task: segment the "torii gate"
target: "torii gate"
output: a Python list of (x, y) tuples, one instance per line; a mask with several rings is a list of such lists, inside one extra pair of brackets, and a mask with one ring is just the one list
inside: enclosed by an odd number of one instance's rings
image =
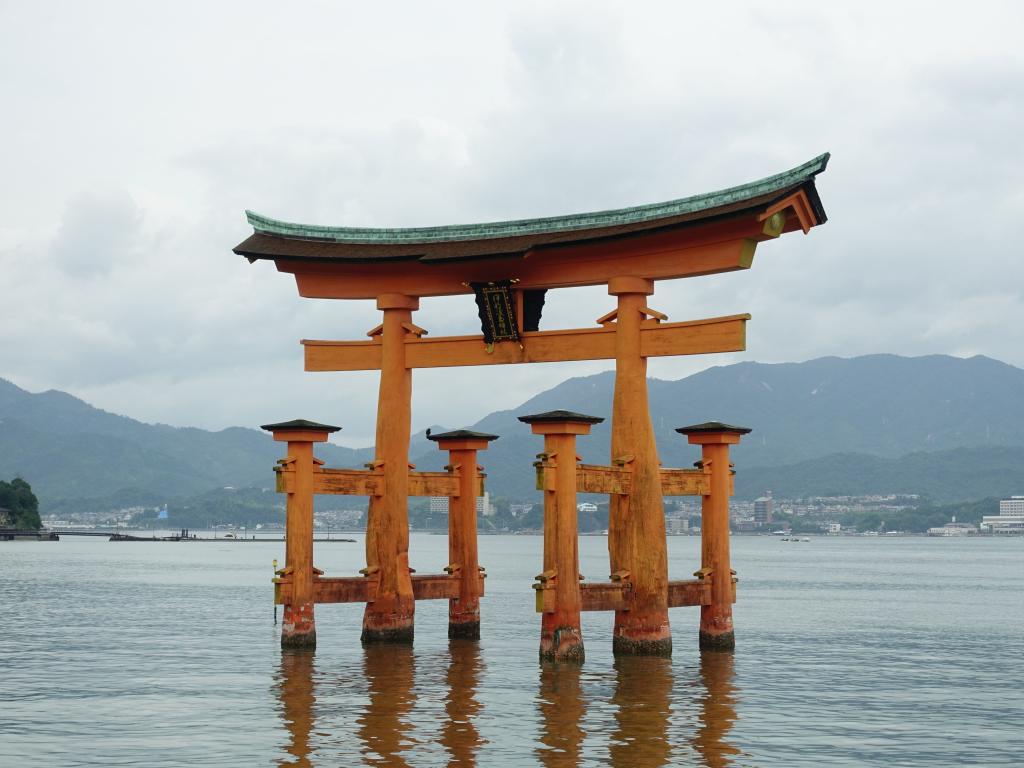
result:
[[(615, 467), (590, 469), (577, 468), (578, 487), (610, 493), (609, 552), (612, 575), (630, 580), (629, 601), (609, 598), (603, 606), (616, 609), (613, 649), (620, 654), (669, 655), (671, 647), (663, 491), (699, 494), (718, 511), (715, 542), (705, 530), (704, 552), (724, 550), (728, 565), (727, 475), (706, 482), (668, 479), (660, 467), (648, 405), (646, 370), (648, 357), (744, 351), (747, 314), (675, 323), (649, 305), (655, 281), (749, 269), (757, 244), (799, 229), (805, 233), (827, 220), (814, 184), (830, 158), (826, 153), (798, 167), (752, 183), (702, 195), (632, 208), (551, 218), (424, 228), (390, 229), (331, 227), (288, 223), (246, 212), (255, 233), (233, 249), (250, 260), (273, 260), (279, 271), (293, 274), (301, 297), (336, 299), (374, 299), (384, 318), (365, 341), (303, 341), (307, 371), (381, 370), (375, 459), (367, 471), (318, 469), (310, 447), (336, 428), (301, 421), (268, 426), (279, 440), (289, 441), (289, 457), (280, 469), (279, 489), (289, 492), (288, 561), (279, 581), (286, 608), (283, 645), (315, 643), (311, 608), (316, 601), (366, 600), (362, 641), (411, 641), (416, 597), (480, 596), (483, 586), (476, 573), (414, 578), (408, 565), (408, 496), (445, 495), (464, 504), (476, 479), (475, 452), (497, 436), (450, 434), (449, 449), (472, 442), (473, 465), (443, 473), (410, 473), (411, 372), (414, 368), (614, 359), (616, 375), (612, 419), (611, 456), (618, 469), (629, 464), (629, 483), (616, 485)], [(311, 493), (361, 493), (370, 497), (366, 546), (368, 586), (356, 588), (345, 579), (324, 580), (311, 562)], [(617, 305), (586, 329), (538, 330), (544, 292), (550, 289), (604, 284)], [(422, 297), (476, 293), (484, 334), (433, 338), (411, 321)], [(701, 646), (732, 647), (731, 596), (719, 580), (715, 611), (702, 611)], [(719, 432), (687, 432), (692, 443), (737, 443), (742, 429), (719, 425)], [(292, 506), (310, 519), (293, 531)], [(709, 605), (704, 589), (695, 598), (673, 603)], [(585, 434), (570, 421), (562, 425), (570, 434)], [(310, 502), (293, 499), (299, 487)], [(293, 532), (310, 545), (293, 543)]]

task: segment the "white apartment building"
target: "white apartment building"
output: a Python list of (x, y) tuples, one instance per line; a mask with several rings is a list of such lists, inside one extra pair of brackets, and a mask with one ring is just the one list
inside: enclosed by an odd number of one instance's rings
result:
[(980, 528), (983, 533), (1010, 535), (1015, 534), (1024, 534), (1024, 496), (1012, 496), (999, 502), (999, 515), (983, 516)]
[[(489, 501), (489, 492), (485, 492), (482, 496), (476, 498), (476, 510), (478, 514), (485, 516), (490, 516), (495, 512)], [(448, 497), (430, 497), (429, 512), (448, 513), (449, 509), (449, 501)]]
[(1012, 496), (1008, 499), (1001, 500), (999, 504), (999, 516), (1010, 515), (1024, 515), (1024, 496)]

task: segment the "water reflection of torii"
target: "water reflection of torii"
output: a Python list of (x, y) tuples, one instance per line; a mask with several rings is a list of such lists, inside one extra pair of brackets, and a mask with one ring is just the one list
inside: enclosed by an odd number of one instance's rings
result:
[[(663, 658), (620, 657), (615, 660), (614, 691), (611, 698), (616, 725), (610, 736), (609, 763), (619, 768), (671, 765), (679, 756), (673, 754), (674, 741), (669, 732), (673, 703), (678, 704), (678, 696), (673, 696), (674, 676), (671, 661)], [(546, 768), (559, 768), (578, 765), (583, 757), (583, 747), (587, 734), (582, 725), (587, 706), (580, 680), (583, 671), (578, 667), (563, 665), (542, 665), (537, 709), (542, 727), (536, 755)], [(737, 695), (733, 679), (733, 657), (731, 653), (703, 652), (700, 659), (700, 681), (704, 690), (700, 693), (697, 728), (687, 741), (709, 768), (726, 768), (741, 751), (726, 740), (736, 718)]]
[[(389, 647), (371, 646), (365, 650), (363, 676), (366, 682), (367, 703), (356, 719), (356, 735), (360, 743), (359, 750), (370, 762), (392, 766), (407, 766), (407, 751), (415, 744), (409, 737), (412, 726), (408, 718), (416, 704), (415, 682), (416, 666), (413, 649), (408, 646)], [(476, 766), (478, 750), (485, 743), (473, 722), (481, 705), (475, 696), (483, 666), (478, 643), (455, 640), (449, 646), (450, 658), (445, 680), (447, 691), (445, 699), (447, 718), (438, 731), (440, 744), (449, 755), (448, 764), (452, 766)], [(289, 651), (282, 655), (277, 690), (282, 706), (281, 713), (290, 740), (286, 750), (289, 757), (280, 761), (281, 766), (312, 766), (311, 756), (315, 752), (310, 742), (312, 732), (331, 734), (335, 729), (315, 713), (318, 685), (315, 681), (315, 654), (311, 651)]]
[[(610, 735), (609, 756), (611, 765), (620, 767), (665, 765), (672, 762), (674, 741), (669, 734), (675, 679), (670, 661), (664, 658), (617, 658), (612, 701), (616, 726)], [(408, 750), (414, 745), (408, 716), (416, 704), (415, 684), (416, 670), (412, 648), (368, 648), (364, 660), (364, 674), (367, 685), (367, 706), (356, 717), (359, 751), (372, 762), (398, 766), (407, 766)], [(541, 763), (549, 768), (578, 765), (584, 748), (587, 702), (581, 683), (582, 670), (575, 665), (542, 665), (537, 703), (542, 728), (536, 753)], [(450, 644), (450, 660), (445, 679), (445, 721), (436, 732), (452, 766), (474, 766), (485, 743), (473, 721), (484, 706), (476, 696), (484, 666), (477, 643), (457, 641)], [(733, 655), (706, 651), (700, 658), (697, 727), (687, 741), (709, 768), (726, 768), (741, 751), (726, 740), (737, 718), (737, 690), (733, 681)], [(333, 734), (332, 724), (316, 717), (315, 657), (312, 651), (283, 653), (277, 687), (283, 722), (289, 735), (288, 756), (280, 765), (312, 767), (311, 733)]]

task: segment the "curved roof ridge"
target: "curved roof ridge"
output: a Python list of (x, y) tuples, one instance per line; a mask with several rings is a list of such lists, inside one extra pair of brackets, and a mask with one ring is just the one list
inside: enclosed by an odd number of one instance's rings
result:
[(830, 154), (826, 152), (792, 169), (745, 184), (683, 198), (631, 207), (559, 216), (468, 224), (405, 228), (341, 227), (284, 222), (246, 210), (247, 220), (257, 233), (289, 238), (350, 243), (381, 244), (447, 242), (462, 240), (476, 240), (617, 226), (655, 220), (671, 216), (696, 212), (752, 198), (779, 190), (788, 189), (809, 181), (826, 169)]

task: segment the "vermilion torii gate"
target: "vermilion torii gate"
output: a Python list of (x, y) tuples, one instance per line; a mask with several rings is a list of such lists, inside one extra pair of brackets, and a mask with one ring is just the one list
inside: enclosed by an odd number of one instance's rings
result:
[[(698, 479), (661, 470), (648, 408), (646, 369), (649, 357), (745, 350), (746, 314), (674, 323), (650, 305), (655, 281), (748, 269), (758, 244), (796, 230), (805, 232), (827, 220), (813, 182), (829, 161), (827, 153), (793, 169), (756, 182), (703, 195), (632, 208), (541, 219), (424, 228), (374, 229), (291, 224), (247, 212), (255, 233), (233, 250), (251, 260), (273, 260), (279, 271), (294, 274), (301, 297), (337, 299), (375, 299), (383, 318), (364, 341), (303, 341), (308, 371), (380, 370), (375, 459), (367, 470), (329, 470), (316, 466), (310, 446), (335, 428), (302, 421), (266, 426), (289, 445), (289, 456), (279, 469), (279, 489), (289, 493), (288, 559), (278, 584), (285, 604), (284, 645), (314, 642), (314, 602), (366, 600), (362, 640), (411, 641), (415, 598), (446, 597), (453, 601), (452, 627), (477, 621), (472, 608), (458, 620), (454, 601), (482, 595), (482, 577), (475, 568), (475, 532), (451, 527), (460, 515), (449, 515), (452, 536), (472, 540), (472, 574), (466, 549), (449, 566), (461, 575), (414, 577), (408, 565), (408, 496), (449, 495), (454, 509), (465, 504), (479, 476), (474, 454), (496, 436), (452, 433), (447, 437), (453, 458), (449, 473), (414, 473), (409, 464), (413, 368), (614, 359), (616, 375), (612, 416), (611, 467), (580, 467), (564, 448), (542, 466), (551, 515), (558, 518), (555, 485), (559, 476), (565, 505), (577, 489), (610, 493), (609, 552), (613, 581), (629, 585), (598, 600), (596, 589), (584, 601), (616, 612), (613, 646), (616, 653), (666, 655), (672, 651), (667, 608), (672, 604), (702, 605), (702, 646), (731, 647), (732, 579), (728, 569), (728, 448), (745, 430), (715, 423), (684, 429), (690, 440), (704, 445), (705, 461)], [(343, 579), (326, 580), (312, 565), (311, 494), (358, 493), (370, 496), (364, 588)], [(704, 497), (705, 519), (701, 582), (686, 598), (670, 599), (662, 496), (693, 492)], [(607, 285), (616, 305), (587, 329), (538, 330), (546, 290), (587, 285)], [(411, 320), (423, 297), (476, 293), (485, 335), (432, 338)], [(538, 596), (543, 612), (578, 593), (565, 588), (565, 563), (557, 574), (548, 573), (548, 535)], [(548, 440), (561, 428), (566, 435), (586, 433), (571, 419), (529, 423)], [(473, 443), (473, 460), (455, 461), (456, 445)], [(543, 595), (562, 575), (561, 599)], [(568, 458), (577, 478), (575, 485), (565, 473)], [(569, 546), (564, 533), (557, 547)]]

